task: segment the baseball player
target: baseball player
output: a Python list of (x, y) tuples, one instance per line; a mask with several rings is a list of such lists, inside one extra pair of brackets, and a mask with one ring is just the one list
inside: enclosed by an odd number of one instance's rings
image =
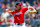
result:
[(14, 22), (16, 26), (14, 27), (25, 27), (24, 22), (24, 14), (26, 11), (31, 9), (33, 11), (29, 11), (30, 14), (32, 14), (36, 13), (36, 11), (33, 7), (29, 7), (21, 8), (22, 4), (20, 3), (16, 3), (16, 7), (15, 5), (16, 9), (12, 11), (10, 11), (8, 12), (14, 16)]

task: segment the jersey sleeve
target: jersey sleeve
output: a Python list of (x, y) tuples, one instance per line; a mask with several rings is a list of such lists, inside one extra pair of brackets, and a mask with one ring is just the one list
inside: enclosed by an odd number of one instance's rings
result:
[(11, 11), (11, 14), (14, 15), (14, 11), (15, 10)]
[(27, 11), (28, 9), (28, 7), (26, 7), (22, 9), (22, 11), (23, 13)]

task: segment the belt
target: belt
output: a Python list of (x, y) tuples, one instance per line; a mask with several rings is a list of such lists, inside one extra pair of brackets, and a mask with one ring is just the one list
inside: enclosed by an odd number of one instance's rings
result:
[(16, 24), (22, 26), (24, 24)]

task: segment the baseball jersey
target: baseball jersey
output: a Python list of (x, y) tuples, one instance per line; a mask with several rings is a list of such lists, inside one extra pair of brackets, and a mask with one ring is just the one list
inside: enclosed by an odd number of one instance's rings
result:
[(11, 11), (11, 13), (14, 17), (14, 23), (21, 24), (25, 23), (24, 22), (24, 14), (28, 9), (28, 7), (24, 7), (26, 8), (22, 8), (19, 10)]

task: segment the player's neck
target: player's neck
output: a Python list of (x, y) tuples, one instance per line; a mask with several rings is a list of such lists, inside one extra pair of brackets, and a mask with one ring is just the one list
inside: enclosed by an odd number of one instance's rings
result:
[(21, 9), (17, 9), (17, 11), (19, 10)]

